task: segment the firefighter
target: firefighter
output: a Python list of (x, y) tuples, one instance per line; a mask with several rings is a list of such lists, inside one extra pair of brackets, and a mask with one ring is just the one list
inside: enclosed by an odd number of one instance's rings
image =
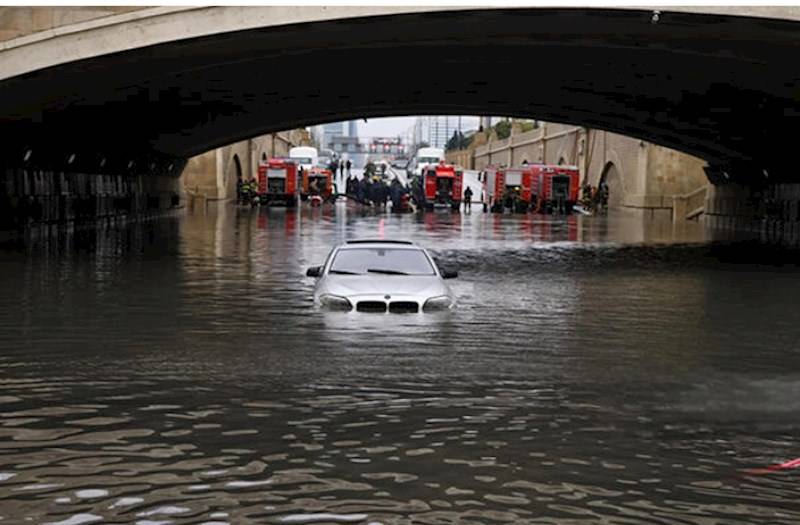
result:
[(244, 180), (240, 177), (238, 178), (237, 179), (236, 186), (237, 204), (242, 204), (243, 200)]
[(508, 208), (513, 213), (516, 208), (516, 193), (514, 188), (507, 188), (504, 194), (503, 200), (504, 202), (504, 208)]
[(470, 187), (471, 186), (467, 186), (464, 192), (464, 202), (465, 212), (471, 212), (471, 205), (473, 193)]
[(368, 180), (366, 176), (363, 176), (358, 182), (356, 190), (356, 200), (360, 203), (366, 203), (367, 200), (369, 187), (368, 186)]
[(244, 204), (248, 203), (250, 198), (250, 184), (248, 180), (243, 179), (242, 183), (241, 192), (241, 203)]
[(521, 190), (519, 186), (515, 186), (512, 195), (512, 202), (511, 209), (512, 213), (516, 213), (520, 211), (521, 205), (521, 198), (520, 194)]
[(394, 177), (391, 183), (389, 188), (389, 192), (392, 203), (392, 211), (397, 212), (401, 211), (400, 206), (401, 206), (402, 186), (399, 181), (397, 177)]
[(252, 176), (249, 182), (249, 200), (251, 204), (252, 204), (254, 200), (257, 196), (258, 190), (258, 185), (257, 180), (253, 177)]
[(373, 162), (369, 160), (366, 165), (364, 171), (364, 177), (369, 178), (370, 178), (374, 175), (375, 171), (375, 166)]
[(382, 205), (385, 211), (386, 207), (387, 209), (387, 204), (389, 200), (390, 194), (389, 187), (385, 181), (380, 181), (381, 191), (381, 195)]

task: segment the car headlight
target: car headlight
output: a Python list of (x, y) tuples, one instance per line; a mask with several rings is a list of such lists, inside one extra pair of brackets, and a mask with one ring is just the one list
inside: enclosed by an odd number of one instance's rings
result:
[(347, 298), (334, 295), (327, 294), (319, 296), (319, 301), (321, 306), (330, 310), (345, 311), (349, 311), (352, 309), (352, 305)]
[(453, 303), (449, 296), (438, 296), (426, 300), (423, 306), (423, 311), (434, 311), (443, 310), (447, 309), (451, 307)]

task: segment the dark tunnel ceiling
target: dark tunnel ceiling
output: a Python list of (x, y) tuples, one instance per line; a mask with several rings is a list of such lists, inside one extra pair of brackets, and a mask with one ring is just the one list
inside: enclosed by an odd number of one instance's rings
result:
[(788, 167), (793, 132), (798, 122), (798, 23), (785, 21), (665, 12), (658, 24), (652, 24), (650, 11), (587, 9), (504, 9), (388, 16), (313, 23), (242, 31), (167, 43), (60, 65), (0, 83), (0, 124), (5, 134), (31, 143), (47, 141), (75, 148), (152, 150), (181, 158), (252, 136), (293, 127), (351, 118), (425, 114), (485, 114), (529, 117), (590, 126), (630, 135), (720, 162), (732, 159)]

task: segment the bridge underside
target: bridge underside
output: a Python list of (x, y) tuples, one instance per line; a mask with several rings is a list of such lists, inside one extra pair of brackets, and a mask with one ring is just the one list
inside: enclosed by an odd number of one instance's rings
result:
[(260, 134), (309, 124), (363, 117), (426, 114), (480, 114), (516, 116), (576, 124), (622, 133), (699, 156), (718, 168), (710, 171), (711, 181), (737, 180), (746, 182), (769, 175), (770, 180), (795, 180), (794, 133), (800, 123), (800, 71), (796, 66), (800, 42), (797, 22), (665, 12), (655, 24), (649, 11), (565, 9), (505, 9), (389, 16), (303, 24), (235, 32), (162, 44), (57, 66), (0, 82), (0, 130), (4, 138), (3, 163), (8, 167), (32, 167), (93, 173), (143, 171), (164, 174), (180, 172), (183, 159), (215, 147)]

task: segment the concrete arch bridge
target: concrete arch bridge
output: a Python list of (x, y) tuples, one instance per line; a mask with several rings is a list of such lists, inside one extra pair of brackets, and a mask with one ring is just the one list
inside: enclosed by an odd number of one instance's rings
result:
[[(69, 18), (63, 8), (5, 8), (0, 19), (0, 33), (8, 38), (0, 46), (0, 129), (4, 138), (2, 161), (5, 170), (37, 170), (45, 174), (82, 173), (170, 177), (180, 172), (187, 158), (216, 147), (258, 135), (299, 126), (354, 118), (417, 114), (490, 114), (534, 118), (620, 133), (696, 156), (708, 162), (708, 177), (714, 184), (737, 183), (746, 186), (794, 182), (793, 132), (800, 120), (799, 72), (795, 66), (800, 40), (800, 8), (709, 8), (641, 9), (386, 7), (181, 7), (136, 9), (120, 13), (90, 10), (83, 21), (74, 7)], [(364, 74), (357, 64), (392, 63), (391, 71)]]

